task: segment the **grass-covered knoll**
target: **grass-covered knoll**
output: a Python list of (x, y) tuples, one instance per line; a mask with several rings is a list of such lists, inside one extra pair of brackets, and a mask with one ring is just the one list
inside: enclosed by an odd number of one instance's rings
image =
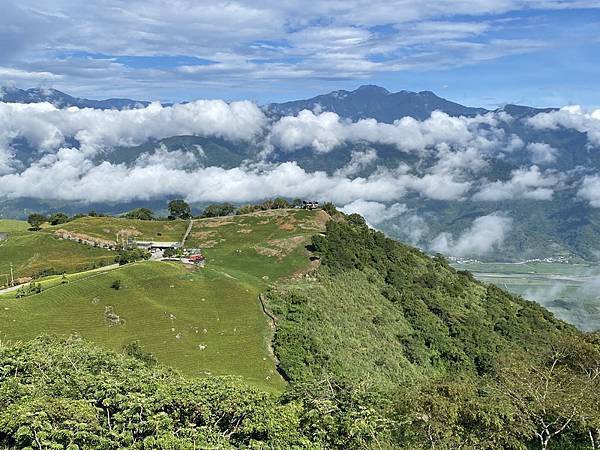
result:
[[(12, 262), (15, 279), (33, 276), (46, 273), (77, 272), (109, 264), (114, 261), (114, 253), (103, 249), (82, 245), (72, 241), (60, 240), (51, 235), (40, 232), (16, 232), (9, 235), (8, 241), (0, 241), (0, 275), (9, 273)], [(0, 285), (4, 284), (5, 280), (0, 278)]]
[[(25, 344), (9, 345), (0, 343), (0, 447), (6, 449), (179, 449), (321, 449), (330, 448), (326, 438), (334, 434), (333, 425), (351, 423), (352, 416), (322, 423), (318, 428), (314, 426), (314, 417), (321, 417), (319, 408), (332, 407), (324, 401), (303, 402), (292, 399), (278, 398), (248, 386), (234, 379), (220, 378), (186, 378), (172, 371), (156, 367), (144, 353), (134, 346), (127, 351), (135, 357), (109, 352), (75, 338), (63, 340), (40, 338)], [(362, 430), (355, 426), (355, 435)]]
[(20, 232), (25, 231), (29, 228), (29, 224), (25, 221), (6, 219), (0, 219), (0, 233), (9, 232), (7, 233), (16, 232)]
[[(269, 347), (271, 332), (267, 318), (262, 311), (258, 297), (272, 283), (282, 278), (306, 271), (311, 264), (306, 246), (312, 235), (323, 230), (328, 216), (321, 211), (280, 210), (195, 221), (188, 246), (201, 246), (207, 257), (206, 267), (192, 272), (179, 263), (146, 262), (126, 266), (111, 271), (68, 276), (66, 280), (53, 278), (42, 283), (43, 293), (19, 299), (13, 293), (5, 294), (0, 311), (0, 320), (8, 324), (0, 329), (0, 339), (29, 340), (43, 333), (62, 335), (78, 333), (87, 339), (116, 350), (136, 340), (160, 362), (194, 375), (217, 374), (237, 375), (269, 389), (281, 389), (284, 383), (277, 372)], [(45, 255), (49, 248), (45, 241), (69, 245), (82, 252), (101, 251), (95, 248), (68, 241), (59, 241), (46, 232), (27, 233), (27, 238), (39, 239), (39, 252)], [(85, 217), (60, 226), (76, 226), (82, 233), (94, 233), (80, 225), (87, 224), (97, 230), (109, 223), (121, 223), (122, 219)], [(142, 222), (164, 226), (185, 227), (185, 221)], [(110, 288), (115, 279), (121, 282), (120, 289)], [(64, 261), (73, 261), (69, 255), (64, 255)], [(115, 252), (107, 252), (113, 259)]]
[(566, 448), (586, 448), (600, 440), (600, 399), (594, 393), (600, 389), (600, 337), (581, 333), (536, 304), (511, 295), (494, 286), (478, 283), (470, 274), (455, 271), (442, 257), (430, 258), (417, 250), (394, 241), (368, 228), (359, 216), (353, 215), (328, 222), (326, 234), (313, 238), (313, 248), (323, 263), (313, 280), (280, 285), (269, 294), (269, 303), (278, 320), (274, 346), (281, 367), (293, 385), (326, 383), (352, 390), (358, 400), (356, 409), (372, 408), (377, 412), (370, 422), (379, 443), (384, 442), (395, 448), (547, 448), (549, 443)]
[(188, 222), (184, 220), (175, 220), (171, 221), (163, 220), (140, 220), (106, 216), (98, 217), (84, 216), (63, 224), (45, 227), (43, 231), (52, 233), (58, 230), (64, 230), (86, 236), (112, 241), (116, 241), (118, 233), (126, 232), (129, 237), (141, 240), (170, 241), (181, 241), (187, 227)]
[(260, 279), (264, 277), (271, 281), (306, 268), (308, 261), (306, 246), (310, 241), (312, 235), (322, 232), (329, 217), (324, 211), (314, 211), (287, 209), (264, 211), (241, 215), (207, 219), (196, 220), (185, 246), (202, 248), (207, 258), (208, 265), (220, 267), (239, 272)]
[[(161, 363), (194, 375), (217, 374), (238, 375), (257, 384), (276, 389), (283, 385), (268, 351), (267, 342), (270, 331), (258, 300), (259, 286), (209, 267), (192, 273), (177, 263), (144, 262), (126, 266), (112, 271), (99, 273), (47, 289), (39, 294), (19, 299), (4, 298), (0, 310), (0, 321), (4, 324), (0, 331), (0, 340), (30, 340), (41, 334), (67, 335), (77, 333), (89, 340), (117, 350), (136, 340)], [(117, 290), (111, 287), (113, 280), (120, 280), (122, 286)]]

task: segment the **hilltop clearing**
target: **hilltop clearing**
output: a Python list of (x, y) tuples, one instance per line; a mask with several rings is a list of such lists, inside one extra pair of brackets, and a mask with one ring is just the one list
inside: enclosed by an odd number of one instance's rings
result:
[[(55, 278), (41, 282), (43, 292), (23, 298), (15, 298), (15, 292), (3, 296), (0, 320), (7, 325), (0, 330), (0, 340), (30, 340), (41, 334), (66, 335), (75, 334), (114, 350), (136, 341), (155, 356), (160, 363), (177, 368), (188, 374), (205, 376), (209, 374), (236, 375), (265, 388), (279, 390), (284, 384), (276, 369), (269, 348), (271, 329), (258, 299), (258, 295), (279, 279), (304, 273), (312, 265), (306, 247), (313, 234), (323, 231), (328, 215), (322, 211), (278, 210), (218, 218), (196, 220), (187, 242), (188, 246), (201, 248), (206, 256), (206, 268), (193, 270), (179, 263), (150, 261), (128, 265), (111, 271), (67, 276), (64, 280)], [(164, 239), (179, 240), (174, 230), (185, 231), (186, 221), (139, 221), (101, 217), (84, 217), (59, 226), (99, 237), (109, 235), (104, 230), (124, 225), (145, 231), (145, 238), (162, 229)], [(38, 240), (38, 251), (45, 256), (50, 243), (67, 246), (80, 252), (101, 252), (114, 258), (115, 253), (70, 241), (59, 240), (52, 236), (52, 226), (40, 232), (26, 234), (19, 239)], [(61, 256), (66, 261), (72, 260), (72, 253)], [(111, 287), (115, 280), (119, 280), (119, 289)], [(167, 227), (172, 227), (171, 234), (167, 234)]]

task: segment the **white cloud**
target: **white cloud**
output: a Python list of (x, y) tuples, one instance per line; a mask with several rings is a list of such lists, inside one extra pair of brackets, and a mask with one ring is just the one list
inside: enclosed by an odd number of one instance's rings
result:
[(584, 177), (581, 187), (578, 192), (578, 196), (588, 201), (592, 207), (600, 207), (600, 175), (593, 175)]
[(341, 119), (336, 113), (328, 112), (318, 114), (304, 109), (296, 116), (287, 116), (282, 118), (273, 125), (270, 138), (272, 144), (288, 151), (309, 147), (320, 153), (326, 153), (345, 142), (365, 142), (394, 145), (400, 150), (406, 152), (422, 152), (426, 149), (442, 143), (451, 146), (466, 146), (471, 143), (478, 146), (493, 145), (484, 135), (485, 131), (479, 131), (480, 123), (495, 124), (493, 115), (479, 116), (475, 118), (453, 117), (435, 110), (428, 119), (421, 121), (409, 117), (405, 117), (390, 124), (378, 122), (373, 119), (364, 119), (354, 122)]
[(405, 205), (399, 203), (395, 203), (389, 206), (379, 202), (360, 200), (356, 200), (347, 204), (341, 208), (341, 211), (347, 214), (357, 213), (364, 217), (366, 221), (370, 226), (375, 227), (383, 222), (397, 217), (407, 212), (407, 209)]
[(554, 193), (553, 187), (559, 182), (558, 176), (552, 172), (542, 173), (537, 165), (531, 167), (514, 170), (510, 180), (506, 181), (497, 181), (486, 185), (477, 192), (473, 197), (474, 200), (487, 201), (498, 201), (522, 198), (537, 200), (551, 200)]
[(31, 82), (32, 81), (54, 81), (63, 78), (62, 76), (46, 71), (29, 71), (7, 67), (0, 67), (0, 80), (5, 84), (11, 84), (12, 82), (23, 81)]
[(218, 100), (202, 100), (186, 104), (180, 104), (170, 107), (164, 107), (157, 103), (152, 104), (145, 108), (130, 110), (102, 110), (70, 108), (59, 109), (49, 103), (29, 104), (0, 103), (0, 148), (7, 148), (13, 139), (19, 137), (24, 138), (36, 149), (47, 152), (56, 150), (70, 137), (77, 139), (86, 153), (93, 153), (101, 149), (109, 149), (116, 146), (127, 146), (138, 145), (152, 138), (158, 139), (178, 135), (195, 135), (217, 137), (233, 140), (253, 140), (266, 124), (266, 117), (256, 105), (247, 101), (228, 103)]
[(556, 161), (558, 153), (557, 149), (545, 143), (534, 142), (528, 144), (526, 148), (531, 154), (533, 164), (550, 164)]
[(430, 246), (431, 250), (451, 256), (456, 256), (460, 257), (469, 256), (482, 256), (501, 246), (512, 226), (512, 219), (498, 214), (485, 215), (474, 220), (470, 228), (464, 232), (456, 239), (450, 233), (442, 233), (435, 238)]
[(528, 124), (533, 127), (539, 129), (555, 129), (559, 127), (571, 128), (583, 133), (586, 133), (589, 141), (593, 145), (600, 146), (600, 109), (587, 112), (580, 106), (568, 106), (556, 111), (541, 113), (528, 119)]
[(351, 156), (351, 160), (343, 167), (335, 171), (335, 175), (342, 176), (351, 176), (356, 174), (370, 165), (377, 160), (377, 152), (373, 149), (368, 149), (365, 151), (352, 151)]
[(351, 179), (338, 175), (330, 176), (323, 172), (306, 172), (294, 162), (273, 165), (263, 164), (226, 169), (215, 167), (184, 169), (173, 162), (173, 157), (160, 152), (153, 157), (141, 158), (135, 166), (105, 162), (95, 165), (83, 151), (72, 148), (61, 148), (55, 153), (47, 154), (22, 172), (0, 176), (0, 196), (12, 198), (27, 197), (50, 199), (93, 201), (127, 201), (137, 199), (149, 199), (172, 195), (182, 196), (191, 201), (253, 201), (279, 195), (294, 197), (298, 196), (333, 201), (339, 204), (347, 204), (359, 199), (386, 202), (402, 198), (408, 191), (414, 191), (425, 197), (440, 199), (452, 199), (461, 196), (468, 188), (468, 184), (453, 181), (450, 177), (431, 174), (421, 177), (401, 171), (379, 171), (366, 178)]

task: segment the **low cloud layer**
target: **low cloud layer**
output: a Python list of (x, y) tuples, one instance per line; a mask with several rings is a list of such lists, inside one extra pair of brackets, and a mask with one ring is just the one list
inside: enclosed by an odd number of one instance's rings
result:
[(473, 222), (470, 228), (456, 238), (448, 233), (441, 233), (434, 239), (430, 247), (431, 250), (448, 255), (460, 257), (467, 256), (484, 256), (502, 245), (508, 234), (512, 225), (512, 219), (498, 214), (492, 214), (477, 218)]
[(364, 119), (354, 122), (341, 119), (336, 113), (330, 112), (316, 113), (305, 109), (296, 116), (283, 117), (273, 125), (270, 137), (272, 144), (288, 152), (308, 147), (319, 153), (326, 153), (345, 142), (365, 142), (394, 145), (402, 152), (420, 152), (440, 144), (465, 147), (469, 145), (480, 147), (493, 145), (484, 131), (477, 126), (483, 123), (492, 125), (496, 122), (492, 115), (480, 116), (473, 118), (460, 117), (456, 118), (439, 111), (433, 112), (430, 118), (423, 121), (419, 121), (410, 117), (405, 117), (390, 124), (378, 122), (373, 119)]
[(579, 106), (568, 106), (556, 111), (538, 114), (527, 121), (532, 127), (540, 129), (555, 129), (559, 127), (574, 129), (587, 135), (589, 142), (593, 145), (600, 146), (600, 109), (588, 111)]
[(486, 185), (478, 192), (473, 197), (474, 200), (487, 201), (499, 201), (523, 198), (535, 200), (551, 200), (554, 193), (553, 187), (557, 184), (559, 180), (555, 174), (550, 172), (543, 174), (537, 165), (526, 169), (519, 169), (512, 172), (510, 180), (506, 181), (497, 181)]
[(395, 203), (390, 206), (378, 202), (361, 200), (356, 200), (341, 208), (341, 211), (347, 214), (357, 213), (364, 217), (367, 223), (371, 226), (375, 228), (380, 224), (385, 221), (393, 219), (407, 212), (407, 207), (404, 205), (399, 203)]
[(261, 110), (253, 103), (246, 101), (229, 103), (219, 100), (203, 100), (190, 103), (167, 107), (154, 103), (145, 108), (121, 111), (71, 108), (59, 109), (48, 103), (25, 104), (7, 103), (0, 103), (0, 155), (10, 153), (10, 143), (17, 138), (24, 139), (39, 152), (53, 152), (65, 145), (67, 138), (74, 138), (79, 142), (81, 151), (87, 154), (93, 154), (100, 150), (108, 150), (116, 146), (129, 146), (138, 145), (150, 139), (158, 139), (179, 135), (193, 135), (223, 138), (233, 140), (251, 140), (257, 136), (266, 124), (266, 118)]
[[(442, 201), (510, 201), (522, 200), (551, 201), (568, 175), (554, 168), (561, 150), (541, 140), (526, 141), (506, 131), (506, 125), (518, 120), (502, 112), (466, 118), (435, 112), (426, 120), (403, 118), (390, 124), (368, 119), (352, 122), (330, 112), (301, 111), (298, 115), (271, 119), (255, 104), (247, 101), (227, 103), (220, 100), (205, 100), (186, 104), (165, 107), (157, 103), (144, 108), (122, 111), (69, 108), (59, 109), (47, 103), (29, 105), (0, 103), (0, 197), (98, 202), (111, 201), (125, 202), (179, 196), (191, 201), (255, 201), (279, 195), (333, 201), (350, 211), (361, 212), (373, 226), (402, 213), (407, 195)], [(154, 152), (140, 155), (126, 164), (103, 160), (103, 155), (152, 140), (179, 135), (194, 135), (234, 142), (237, 148), (252, 147), (262, 155), (233, 168), (211, 167), (202, 148), (193, 153), (183, 148), (168, 148), (160, 143)], [(478, 219), (464, 236), (439, 235), (434, 244), (437, 249), (456, 254), (481, 254), (500, 244), (511, 221), (505, 217), (494, 215)], [(592, 146), (596, 124), (600, 122), (597, 112), (586, 113), (579, 108), (566, 108), (559, 111), (540, 114), (521, 123), (532, 128), (572, 127), (586, 132)], [(318, 161), (343, 144), (347, 150), (346, 163), (329, 171), (309, 170), (295, 161), (283, 162), (275, 156), (295, 151)], [(577, 196), (600, 208), (600, 175), (588, 174), (576, 180)], [(523, 164), (498, 181), (489, 181), (494, 162), (517, 155)], [(33, 152), (20, 159), (15, 156), (20, 142), (26, 142)], [(491, 235), (485, 233), (484, 226), (490, 226)]]

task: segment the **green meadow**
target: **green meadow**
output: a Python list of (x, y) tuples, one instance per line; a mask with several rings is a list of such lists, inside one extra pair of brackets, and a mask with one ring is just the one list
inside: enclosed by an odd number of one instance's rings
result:
[(172, 241), (181, 241), (187, 227), (188, 222), (184, 220), (175, 220), (171, 221), (163, 220), (148, 221), (115, 217), (93, 217), (85, 216), (63, 224), (44, 227), (43, 232), (53, 233), (57, 230), (66, 230), (70, 232), (85, 235), (96, 238), (115, 241), (118, 233), (126, 232), (128, 236), (141, 240)]
[(8, 241), (0, 241), (0, 286), (5, 283), (5, 275), (10, 273), (10, 265), (13, 264), (14, 279), (33, 276), (46, 271), (52, 271), (56, 273), (66, 272), (68, 273), (77, 272), (113, 263), (115, 257), (114, 253), (103, 249), (82, 245), (75, 242), (58, 239), (51, 235), (39, 232), (17, 232), (9, 235)]
[(0, 232), (9, 232), (7, 233), (27, 231), (29, 225), (26, 221), (6, 219), (0, 219)]
[[(286, 210), (261, 212), (245, 215), (195, 221), (187, 246), (202, 248), (207, 260), (204, 268), (190, 268), (179, 263), (149, 261), (136, 263), (106, 271), (94, 271), (42, 279), (43, 293), (17, 299), (14, 292), (0, 296), (0, 340), (30, 340), (41, 334), (66, 335), (76, 334), (109, 348), (117, 350), (136, 340), (161, 363), (194, 375), (216, 374), (240, 376), (250, 382), (271, 390), (280, 390), (285, 383), (277, 372), (270, 350), (271, 328), (259, 302), (259, 295), (275, 281), (301, 275), (311, 264), (306, 246), (311, 236), (321, 231), (328, 216), (321, 211)], [(46, 256), (50, 243), (70, 244), (80, 252), (103, 251), (113, 257), (114, 253), (68, 241), (59, 241), (47, 233), (27, 233), (25, 237), (39, 239), (39, 252)], [(100, 234), (96, 228), (106, 226), (98, 221), (88, 221), (84, 232), (79, 219), (68, 224), (83, 232)], [(118, 279), (122, 285), (118, 290), (110, 287)], [(62, 258), (68, 261), (73, 255), (65, 254)], [(96, 222), (95, 228), (89, 227), (91, 222)]]

